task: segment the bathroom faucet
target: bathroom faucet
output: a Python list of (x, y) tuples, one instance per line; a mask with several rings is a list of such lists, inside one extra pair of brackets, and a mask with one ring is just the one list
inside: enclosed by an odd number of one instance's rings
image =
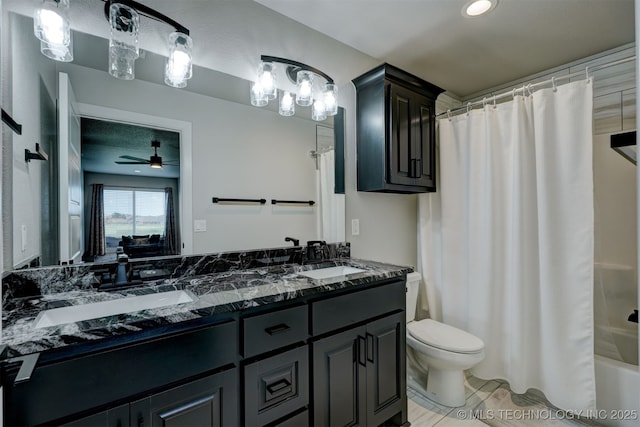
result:
[(317, 240), (307, 241), (307, 260), (309, 261), (320, 260), (324, 260), (324, 255), (328, 255), (328, 247), (325, 241)]
[(125, 253), (118, 256), (117, 263), (116, 272), (112, 283), (104, 283), (99, 286), (99, 290), (109, 291), (110, 290), (116, 290), (121, 288), (139, 285), (143, 283), (142, 280), (130, 280), (130, 271), (128, 271), (128, 257)]
[(114, 282), (114, 286), (124, 285), (129, 283), (129, 278), (127, 272), (128, 256), (123, 254), (119, 255), (117, 261), (118, 261), (116, 275)]
[(284, 241), (287, 242), (293, 242), (294, 247), (295, 246), (299, 246), (299, 239), (297, 239), (290, 237), (285, 237)]

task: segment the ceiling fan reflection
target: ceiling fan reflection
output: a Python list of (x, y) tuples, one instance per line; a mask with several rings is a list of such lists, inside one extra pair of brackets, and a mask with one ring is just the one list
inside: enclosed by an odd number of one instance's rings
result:
[(151, 141), (151, 145), (154, 149), (154, 155), (151, 155), (148, 160), (142, 158), (126, 155), (122, 155), (118, 157), (132, 161), (115, 161), (116, 164), (141, 165), (142, 164), (149, 165), (153, 168), (157, 168), (159, 169), (165, 166), (178, 166), (179, 160), (168, 160), (163, 162), (162, 156), (158, 156), (158, 149), (160, 146), (160, 141), (154, 140)]

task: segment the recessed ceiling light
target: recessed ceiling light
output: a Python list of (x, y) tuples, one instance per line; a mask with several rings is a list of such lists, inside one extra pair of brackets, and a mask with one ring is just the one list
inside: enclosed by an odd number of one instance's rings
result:
[(472, 0), (465, 5), (462, 10), (463, 16), (468, 17), (475, 17), (489, 12), (494, 9), (497, 5), (498, 0)]
[(141, 170), (137, 169), (136, 170), (135, 168), (134, 173), (141, 173)]

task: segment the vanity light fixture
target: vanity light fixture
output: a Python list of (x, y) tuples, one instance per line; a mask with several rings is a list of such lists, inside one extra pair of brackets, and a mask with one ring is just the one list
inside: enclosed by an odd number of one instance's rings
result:
[[(144, 16), (169, 25), (176, 29), (168, 37), (169, 53), (165, 65), (165, 83), (171, 87), (184, 88), (192, 75), (192, 58), (193, 42), (189, 35), (189, 30), (172, 19), (147, 6), (132, 0), (99, 0), (105, 2), (104, 13), (110, 25), (109, 56), (109, 74), (119, 79), (132, 80), (135, 76), (135, 61), (139, 56), (138, 36), (140, 29), (140, 16)], [(34, 34), (41, 42), (41, 50), (44, 55), (57, 61), (68, 62), (73, 61), (73, 44), (68, 15), (69, 0), (34, 0), (38, 3), (34, 15)]]
[(69, 5), (69, 0), (39, 0), (40, 6), (35, 10), (34, 17), (34, 34), (41, 42), (41, 52), (46, 56), (57, 61), (68, 62), (73, 59), (72, 52), (72, 43), (70, 27), (68, 15)]
[(462, 15), (466, 17), (474, 17), (482, 15), (487, 13), (493, 10), (497, 6), (498, 0), (472, 0), (465, 4), (462, 10)]
[[(270, 100), (278, 98), (279, 92), (279, 114), (286, 116), (291, 116), (295, 114), (295, 105), (304, 106), (312, 106), (312, 119), (318, 121), (324, 120), (329, 116), (336, 115), (338, 110), (337, 102), (338, 88), (331, 77), (319, 70), (302, 63), (282, 58), (262, 55), (256, 79), (251, 85), (250, 92), (251, 104), (258, 107), (266, 106)], [(288, 80), (278, 90), (276, 64), (284, 64), (284, 74)]]

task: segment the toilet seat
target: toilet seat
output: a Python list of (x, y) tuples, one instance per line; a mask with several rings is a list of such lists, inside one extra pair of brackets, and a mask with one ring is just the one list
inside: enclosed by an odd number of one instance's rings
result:
[(447, 351), (458, 353), (476, 353), (482, 351), (484, 347), (483, 341), (477, 337), (471, 334), (456, 328), (431, 319), (425, 319), (418, 321), (410, 322), (407, 326), (407, 330), (412, 337), (426, 345), (441, 349)]

